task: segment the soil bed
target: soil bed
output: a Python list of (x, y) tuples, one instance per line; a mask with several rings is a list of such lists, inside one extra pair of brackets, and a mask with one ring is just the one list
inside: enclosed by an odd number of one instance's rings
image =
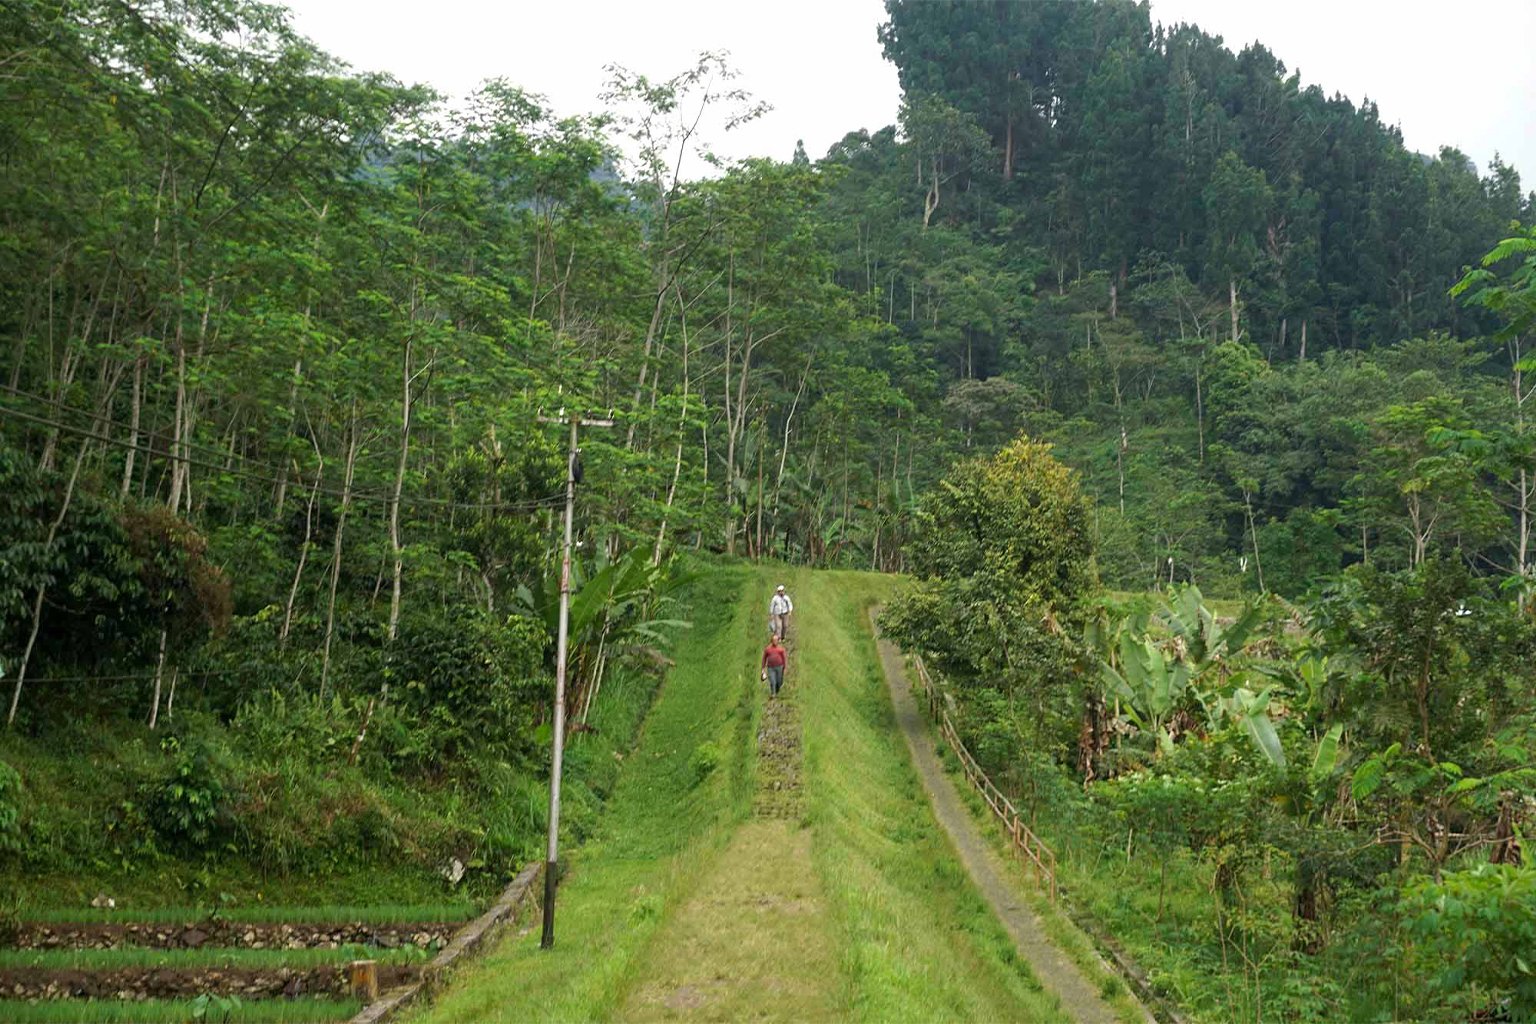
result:
[[(60, 999), (83, 998), (130, 1000), (187, 997), (209, 993), (254, 998), (329, 996), (347, 993), (348, 980), (345, 964), (313, 968), (244, 969), (236, 968), (180, 969), (159, 967), (93, 970), (36, 968), (0, 969), (0, 995), (7, 999)], [(411, 981), (419, 968), (413, 965), (379, 964), (378, 971), (380, 987), (390, 987)], [(0, 1018), (5, 1014), (0, 1001)]]
[(801, 787), (800, 725), (798, 711), (793, 702), (781, 695), (778, 699), (768, 701), (763, 711), (758, 738), (758, 787), (754, 803), (754, 815), (760, 818), (796, 819), (802, 814)]
[(331, 948), (352, 943), (390, 949), (412, 946), (425, 950), (437, 950), (445, 946), (461, 925), (441, 922), (391, 925), (386, 926), (356, 923), (304, 924), (254, 924), (215, 920), (186, 925), (77, 923), (73, 924), (44, 924), (22, 923), (7, 947), (23, 949), (104, 949), (128, 945), (158, 949), (196, 949), (206, 947), (226, 947), (250, 949), (290, 949)]

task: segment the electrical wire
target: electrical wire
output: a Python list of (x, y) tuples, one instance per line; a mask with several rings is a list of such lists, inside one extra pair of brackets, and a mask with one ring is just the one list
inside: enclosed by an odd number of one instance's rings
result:
[[(187, 455), (181, 455), (75, 426), (56, 419), (35, 415), (0, 404), (1, 414), (85, 438), (152, 456), (276, 486), (283, 483), (284, 477), (269, 474), (225, 466)], [(426, 496), (409, 496), (402, 494), (398, 502), (403, 506), (423, 506), (472, 511), (535, 511), (556, 506), (564, 502), (564, 491), (539, 498), (516, 502), (487, 502), (469, 503)], [(316, 485), (305, 489), (346, 501), (376, 502), (388, 505), (395, 500), (391, 495), (357, 491), (349, 494)]]
[[(76, 408), (61, 400), (10, 386), (6, 384), (0, 384), (0, 392), (34, 402), (39, 405), (87, 416), (110, 427), (130, 433), (139, 433), (150, 436), (163, 432), (140, 426), (137, 430), (124, 422)], [(235, 454), (226, 449), (191, 441), (183, 440), (180, 445), (190, 451), (201, 452), (214, 459), (225, 460), (232, 458), (277, 470), (245, 454)], [(386, 451), (370, 454), (376, 457), (385, 457), (394, 454)]]
[[(117, 682), (149, 680), (155, 678), (155, 672), (150, 671), (141, 673), (123, 674), (58, 676), (37, 677), (28, 675), (26, 682), (30, 684), (96, 682)], [(249, 665), (236, 668), (201, 670), (178, 669), (179, 674), (184, 677), (220, 677), (240, 674), (261, 669), (264, 665)], [(161, 677), (166, 677), (170, 673), (163, 673)]]

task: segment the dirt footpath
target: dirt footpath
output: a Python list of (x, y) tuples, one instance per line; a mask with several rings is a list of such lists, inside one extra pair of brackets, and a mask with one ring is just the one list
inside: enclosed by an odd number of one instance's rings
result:
[(938, 759), (931, 733), (913, 697), (901, 655), (895, 646), (882, 638), (878, 640), (879, 653), (890, 689), (896, 717), (936, 817), (948, 835), (970, 878), (1015, 942), (1020, 953), (1047, 990), (1058, 996), (1063, 1010), (1082, 1024), (1114, 1024), (1118, 1016), (1076, 965), (1046, 937), (1032, 910), (1020, 900), (1010, 873), (1018, 869), (1002, 859), (976, 825)]

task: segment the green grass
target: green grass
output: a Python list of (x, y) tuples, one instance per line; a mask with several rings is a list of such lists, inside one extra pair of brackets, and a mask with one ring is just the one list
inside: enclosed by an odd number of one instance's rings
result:
[(867, 607), (887, 594), (894, 580), (863, 573), (797, 573), (796, 615), (800, 621), (798, 674), (804, 706), (807, 794), (815, 844), (815, 863), (832, 910), (843, 967), (842, 1018), (873, 1021), (997, 1020), (1060, 1021), (1066, 1018), (1019, 957), (1012, 941), (973, 888), (932, 814), (896, 724), (866, 614)]
[(25, 909), (18, 915), (23, 922), (43, 924), (121, 924), (180, 925), (206, 921), (213, 917), (244, 924), (343, 924), (356, 923), (383, 926), (456, 923), (469, 920), (478, 913), (476, 905), (469, 903), (443, 903), (416, 905), (331, 905), (297, 906), (251, 904), (237, 906), (209, 907), (173, 906), (132, 909), (65, 908)]
[[(762, 616), (758, 614), (760, 579), (742, 568), (709, 567), (706, 577), (691, 586), (689, 614), (695, 626), (682, 635), (675, 654), (677, 666), (668, 676), (642, 728), (638, 745), (626, 756), (608, 811), (592, 839), (570, 854), (571, 872), (559, 891), (554, 950), (540, 951), (536, 924), (531, 934), (508, 937), (459, 974), (437, 1004), (408, 1019), (434, 1021), (589, 1020), (610, 1015), (631, 981), (636, 962), (668, 913), (692, 892), (701, 874), (751, 808), (754, 668)], [(708, 777), (698, 779), (695, 752), (709, 742), (725, 755)]]
[(980, 795), (969, 783), (946, 744), (940, 744), (941, 762), (959, 791), (968, 811), (1006, 863), (1013, 867), (1010, 879), (1014, 884), (1014, 890), (1031, 908), (1048, 938), (1077, 966), (1111, 1006), (1119, 1019), (1127, 1024), (1139, 1024), (1144, 1020), (1140, 1006), (1119, 974), (1109, 967), (1090, 937), (1081, 930), (1035, 881), (1031, 872), (1012, 852), (1011, 844), (998, 819)]
[(369, 959), (388, 964), (425, 962), (431, 955), (428, 951), (407, 947), (391, 949), (347, 943), (334, 949), (262, 949), (222, 948), (159, 950), (139, 947), (73, 950), (0, 950), (0, 970), (20, 968), (95, 970), (146, 968), (197, 969), (220, 967), (260, 970), (269, 970), (287, 967), (302, 969)]
[(693, 1016), (716, 1022), (762, 1018), (768, 1006), (775, 1019), (803, 1022), (839, 1020), (840, 967), (835, 934), (817, 873), (811, 867), (811, 833), (794, 820), (757, 818), (744, 824), (710, 866), (692, 896), (670, 913), (649, 945), (613, 1018), (631, 1024)]
[[(57, 1000), (33, 1003), (18, 1001), (0, 1001), (0, 1019), (10, 1024), (185, 1024), (194, 1019), (198, 1004), (193, 1000), (147, 1000), (134, 1002)], [(306, 1024), (350, 1019), (363, 1007), (358, 1000), (245, 1000), (227, 1012), (212, 1003), (201, 1020), (209, 1024)]]
[[(694, 590), (694, 628), (686, 635), (596, 836), (576, 852), (558, 906), (556, 948), (540, 952), (535, 921), (462, 971), (437, 1005), (416, 1012), (411, 1021), (563, 1021), (726, 1016), (883, 1021), (994, 1020), (1063, 1021), (1062, 1013), (1019, 957), (1006, 932), (971, 886), (931, 813), (896, 726), (865, 611), (892, 583), (878, 576), (712, 566)], [(797, 605), (797, 652), (788, 683), (800, 703), (805, 741), (805, 822), (744, 824), (751, 808), (759, 696), (755, 667), (763, 627), (762, 602), (780, 575), (792, 581)], [(759, 972), (733, 940), (745, 918), (778, 928), (757, 896), (783, 895), (802, 904), (815, 941), (779, 943), (778, 956), (813, 961), (776, 972)], [(793, 884), (754, 879), (775, 893), (755, 894), (745, 865), (774, 855), (775, 848), (812, 875)], [(723, 755), (717, 768), (700, 782), (694, 753), (706, 743)], [(755, 988), (770, 995), (744, 1001)]]

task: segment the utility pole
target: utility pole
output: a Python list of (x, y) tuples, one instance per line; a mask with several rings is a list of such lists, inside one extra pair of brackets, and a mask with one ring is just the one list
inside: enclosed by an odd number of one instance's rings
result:
[[(541, 948), (552, 948), (554, 941), (554, 912), (557, 874), (559, 813), (565, 724), (565, 699), (568, 653), (569, 603), (571, 587), (571, 567), (574, 501), (578, 467), (578, 431), (581, 426), (613, 427), (614, 420), (584, 419), (577, 413), (569, 417), (569, 442), (557, 643), (556, 682), (553, 718), (548, 841), (544, 880), (544, 895)], [(538, 417), (544, 424), (565, 422), (563, 409), (559, 418)]]

